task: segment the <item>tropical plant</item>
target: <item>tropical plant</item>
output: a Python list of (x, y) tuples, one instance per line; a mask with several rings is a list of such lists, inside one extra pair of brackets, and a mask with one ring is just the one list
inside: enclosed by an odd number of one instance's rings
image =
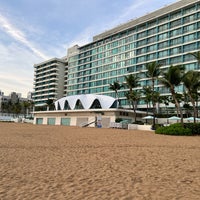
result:
[(140, 96), (141, 96), (139, 91), (135, 90), (133, 91), (129, 91), (125, 93), (125, 95), (127, 99), (130, 103), (131, 104), (134, 111), (135, 120), (133, 121), (136, 121), (137, 117), (136, 108), (137, 110), (137, 104), (140, 98)]
[(119, 97), (118, 90), (119, 90), (124, 86), (122, 85), (117, 81), (116, 81), (114, 82), (112, 83), (114, 84), (110, 84), (109, 89), (115, 91), (116, 99), (117, 97), (118, 101), (119, 106), (121, 106)]
[(147, 106), (147, 116), (148, 114), (149, 109), (151, 106), (152, 94), (152, 90), (151, 86), (145, 86), (143, 87), (144, 101), (146, 102)]
[(152, 85), (152, 96), (153, 112), (154, 117), (153, 120), (153, 129), (155, 126), (155, 122), (156, 106), (156, 95), (154, 95), (155, 80), (158, 79), (159, 76), (161, 72), (160, 70), (161, 64), (160, 64), (156, 62), (150, 62), (152, 63), (148, 63), (146, 66), (147, 72), (146, 71), (146, 76), (151, 79)]
[(47, 108), (47, 110), (48, 112), (50, 108), (53, 103), (53, 99), (48, 99), (46, 102)]
[(187, 89), (187, 93), (189, 97), (193, 107), (194, 117), (194, 124), (196, 121), (197, 113), (198, 113), (195, 103), (195, 97), (197, 96), (198, 90), (200, 87), (200, 72), (195, 71), (191, 70), (187, 72), (186, 72), (183, 77), (182, 80), (186, 89)]
[(180, 65), (175, 66), (172, 65), (168, 68), (167, 72), (163, 73), (163, 76), (160, 78), (159, 79), (162, 84), (167, 88), (169, 88), (170, 91), (172, 96), (172, 99), (175, 105), (177, 110), (177, 114), (180, 114), (181, 120), (182, 126), (183, 124), (183, 115), (182, 111), (180, 107), (180, 103), (178, 98), (179, 94), (175, 91), (175, 87), (180, 85), (182, 80), (182, 78), (184, 74), (184, 70), (185, 70), (184, 66)]
[(139, 81), (139, 77), (135, 75), (131, 74), (127, 76), (125, 76), (125, 82), (124, 84), (127, 88), (128, 86), (129, 91), (126, 93), (125, 94), (125, 95), (127, 99), (130, 103), (131, 104), (134, 111), (135, 119), (136, 122), (136, 118), (137, 112), (136, 114), (137, 103), (139, 99), (140, 95), (140, 94), (137, 90), (133, 90), (136, 88), (140, 86)]
[(125, 76), (125, 81), (124, 85), (129, 88), (130, 92), (131, 90), (132, 92), (133, 88), (136, 88), (140, 86), (139, 81), (139, 77), (136, 75), (131, 74), (127, 76)]
[[(188, 53), (191, 55), (195, 57), (198, 63), (199, 66), (200, 64), (200, 51), (196, 51), (198, 52), (194, 52)], [(199, 67), (198, 68), (199, 70)]]

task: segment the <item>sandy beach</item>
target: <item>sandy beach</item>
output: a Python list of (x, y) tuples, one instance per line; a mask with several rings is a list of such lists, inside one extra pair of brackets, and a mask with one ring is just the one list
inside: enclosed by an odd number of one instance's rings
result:
[(157, 135), (152, 132), (144, 131), (109, 129), (85, 128), (61, 126), (53, 126), (12, 123), (0, 123), (0, 200), (44, 200), (48, 199), (53, 200), (62, 200), (66, 199), (73, 200), (147, 200), (200, 200), (200, 137), (182, 137)]

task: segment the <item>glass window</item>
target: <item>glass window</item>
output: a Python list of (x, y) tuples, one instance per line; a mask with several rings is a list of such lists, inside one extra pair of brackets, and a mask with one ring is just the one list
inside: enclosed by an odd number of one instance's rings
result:
[(153, 28), (149, 30), (148, 31), (148, 36), (151, 35), (158, 33), (157, 32), (157, 28), (155, 28), (157, 27)]
[(192, 31), (196, 30), (195, 29), (195, 24), (193, 24), (191, 25), (185, 26), (183, 29), (183, 31), (184, 33)]
[(164, 50), (166, 51), (162, 51), (158, 53), (160, 59), (162, 57), (168, 56), (168, 50)]
[(185, 55), (184, 55), (183, 59), (186, 63), (188, 61), (194, 60), (194, 56), (190, 55), (191, 54), (187, 54)]
[(177, 19), (179, 20), (176, 20), (172, 22), (171, 23), (171, 28), (181, 25), (181, 19)]
[(157, 23), (157, 21), (155, 20), (153, 21), (152, 21), (148, 23), (148, 27), (151, 27), (156, 25)]
[(188, 23), (195, 20), (196, 19), (195, 14), (188, 16), (183, 18), (184, 23)]
[(158, 49), (162, 49), (168, 47), (168, 41), (164, 41), (166, 42), (162, 42), (158, 44)]
[(164, 25), (159, 26), (159, 31), (161, 31), (159, 32), (164, 31), (168, 29), (168, 24), (164, 24)]
[(176, 12), (172, 14), (171, 15), (171, 19), (174, 19), (179, 17), (183, 15), (182, 14), (181, 11), (177, 11), (179, 12)]
[(161, 34), (157, 37), (159, 37), (159, 40), (163, 40), (168, 38), (168, 33), (165, 33)]
[(157, 41), (157, 36), (154, 36), (147, 39), (147, 41), (148, 43), (152, 43)]
[(180, 29), (176, 29), (170, 32), (170, 36), (172, 37), (182, 34), (182, 28), (178, 28)]
[(183, 52), (185, 52), (192, 51), (197, 49), (197, 47), (196, 43), (191, 43), (193, 44), (184, 45), (183, 48)]
[(176, 64), (182, 62), (182, 60), (181, 56), (178, 56), (170, 59), (170, 64)]
[(182, 38), (180, 38), (182, 37), (171, 40), (170, 45), (171, 43), (171, 46), (179, 44), (183, 43), (182, 42)]
[(156, 44), (154, 45), (148, 46), (147, 48), (147, 52), (149, 52), (157, 50), (157, 45)]
[(184, 14), (187, 14), (195, 11), (196, 10), (195, 6), (191, 6), (193, 7), (190, 7), (184, 10)]
[(172, 55), (176, 54), (181, 53), (181, 47), (178, 47), (174, 48), (170, 50), (170, 54)]
[(196, 37), (195, 33), (193, 34), (191, 34), (183, 37), (183, 41), (186, 42), (192, 41), (196, 38), (195, 35)]

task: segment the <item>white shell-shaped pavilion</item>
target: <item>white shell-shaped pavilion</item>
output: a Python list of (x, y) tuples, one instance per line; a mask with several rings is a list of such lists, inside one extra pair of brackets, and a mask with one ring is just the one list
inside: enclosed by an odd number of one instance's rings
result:
[(56, 110), (68, 110), (85, 109), (103, 109), (116, 108), (118, 103), (116, 99), (112, 97), (104, 95), (86, 94), (83, 94), (79, 95), (67, 96), (60, 99), (55, 102), (55, 106)]

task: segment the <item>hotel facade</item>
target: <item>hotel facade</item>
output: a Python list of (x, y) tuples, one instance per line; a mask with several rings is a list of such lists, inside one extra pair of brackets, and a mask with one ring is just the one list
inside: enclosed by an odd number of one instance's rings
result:
[[(172, 65), (184, 65), (187, 70), (200, 70), (197, 61), (193, 56), (188, 53), (193, 52), (200, 51), (200, 0), (182, 0), (141, 17), (130, 21), (93, 37), (93, 41), (83, 46), (76, 45), (68, 49), (67, 54), (67, 68), (65, 60), (60, 59), (59, 62), (62, 63), (59, 73), (57, 73), (55, 81), (51, 83), (52, 92), (56, 94), (60, 91), (59, 95), (54, 95), (54, 99), (64, 96), (78, 95), (83, 94), (93, 94), (106, 95), (115, 97), (115, 92), (109, 89), (109, 85), (116, 81), (120, 83), (125, 82), (125, 76), (132, 74), (136, 75), (141, 79), (139, 80), (140, 86), (134, 89), (142, 90), (143, 86), (151, 86), (151, 79), (146, 76), (146, 64), (156, 61), (162, 65), (161, 70), (165, 71)], [(43, 83), (43, 78), (51, 76), (43, 73), (39, 71), (41, 64), (35, 65), (35, 92), (34, 96), (35, 102), (42, 103), (43, 99), (47, 99), (50, 84), (47, 82)], [(119, 92), (122, 107), (130, 107), (125, 96), (127, 89), (123, 88)], [(162, 95), (170, 95), (169, 90), (165, 88), (157, 81), (154, 88)], [(146, 104), (142, 98), (138, 104), (138, 109), (146, 108)], [(185, 90), (182, 85), (176, 88), (176, 91), (181, 93)], [(49, 70), (51, 69), (51, 65), (47, 65)], [(41, 75), (39, 80), (37, 75)], [(40, 90), (41, 87), (45, 89)]]

